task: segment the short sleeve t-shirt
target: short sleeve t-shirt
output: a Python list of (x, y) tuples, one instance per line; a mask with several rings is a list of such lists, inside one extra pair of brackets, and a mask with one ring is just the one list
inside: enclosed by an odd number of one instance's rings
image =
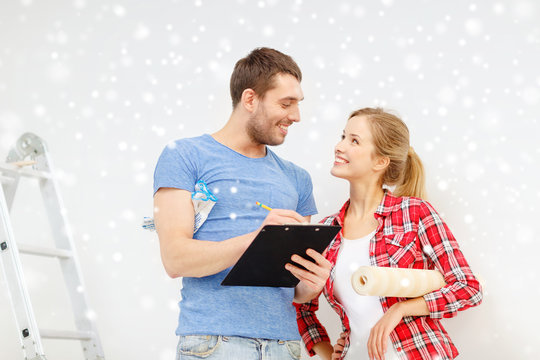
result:
[[(268, 213), (254, 203), (258, 201), (273, 208), (294, 210), (304, 217), (317, 213), (312, 191), (311, 178), (306, 171), (288, 161), (283, 160), (268, 148), (266, 156), (259, 158), (249, 158), (221, 144), (208, 134), (197, 137), (178, 140), (167, 145), (157, 163), (154, 175), (154, 193), (162, 187), (178, 188), (193, 192), (197, 181), (203, 180), (218, 200), (204, 223), (194, 235), (194, 239), (220, 241), (257, 230)], [(200, 278), (184, 277), (181, 295), (179, 322), (176, 335), (187, 335), (198, 334), (240, 336), (271, 339), (290, 340), (300, 339), (296, 322), (296, 312), (292, 304), (294, 293), (294, 288), (244, 287), (220, 286), (221, 282), (231, 268), (216, 274)]]

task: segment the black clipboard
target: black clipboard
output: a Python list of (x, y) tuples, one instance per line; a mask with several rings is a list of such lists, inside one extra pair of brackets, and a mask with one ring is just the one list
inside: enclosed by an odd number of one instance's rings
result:
[(222, 282), (221, 285), (230, 286), (254, 286), (277, 287), (295, 287), (300, 281), (284, 268), (286, 263), (290, 263), (300, 267), (301, 265), (291, 262), (291, 255), (297, 254), (307, 259), (312, 260), (306, 253), (306, 249), (310, 248), (322, 253), (340, 230), (342, 226), (330, 225), (312, 224), (308, 225), (265, 225)]

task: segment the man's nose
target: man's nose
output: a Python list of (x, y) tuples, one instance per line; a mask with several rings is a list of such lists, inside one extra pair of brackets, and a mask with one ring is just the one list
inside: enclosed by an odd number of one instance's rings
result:
[(292, 107), (288, 115), (288, 119), (291, 121), (296, 122), (300, 122), (300, 114), (299, 107), (297, 106), (292, 106)]

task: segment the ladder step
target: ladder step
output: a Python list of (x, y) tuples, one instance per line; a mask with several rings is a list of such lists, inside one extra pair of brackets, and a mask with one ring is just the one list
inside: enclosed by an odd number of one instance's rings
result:
[(58, 330), (44, 329), (40, 329), (39, 331), (42, 338), (53, 339), (79, 340), (90, 340), (94, 338), (95, 334), (89, 331), (66, 331)]
[(24, 244), (18, 244), (19, 252), (26, 254), (36, 255), (40, 256), (55, 257), (64, 259), (68, 259), (73, 257), (73, 253), (69, 250), (41, 247), (32, 245)]
[(9, 184), (14, 182), (16, 180), (13, 178), (0, 175), (0, 183)]
[(52, 178), (51, 173), (46, 172), (42, 171), (25, 168), (20, 167), (9, 163), (0, 163), (0, 173), (10, 173), (28, 177), (41, 178), (48, 179)]

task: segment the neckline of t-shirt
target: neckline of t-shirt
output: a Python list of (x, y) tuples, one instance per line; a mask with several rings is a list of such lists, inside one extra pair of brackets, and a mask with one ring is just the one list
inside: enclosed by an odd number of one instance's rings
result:
[(208, 138), (213, 142), (242, 158), (245, 159), (255, 161), (263, 161), (269, 158), (271, 150), (266, 145), (266, 154), (264, 157), (256, 158), (249, 157), (240, 153), (221, 143), (214, 138), (209, 134), (204, 134), (203, 136)]
[(377, 230), (373, 230), (372, 232), (367, 235), (363, 236), (364, 237), (354, 239), (350, 239), (343, 237), (342, 238), (343, 241), (352, 242), (359, 242), (369, 240), (375, 235), (376, 231)]

